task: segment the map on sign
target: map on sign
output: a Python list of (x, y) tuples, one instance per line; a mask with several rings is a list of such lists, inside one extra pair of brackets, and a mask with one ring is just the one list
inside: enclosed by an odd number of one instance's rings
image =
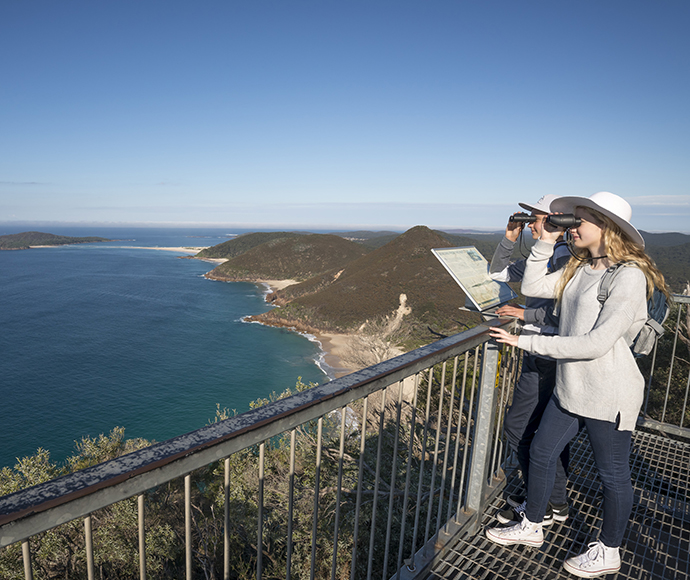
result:
[(467, 297), (475, 308), (482, 312), (500, 305), (517, 297), (517, 295), (507, 283), (492, 280), (489, 275), (489, 265), (485, 258), (473, 247), (460, 247), (458, 248), (440, 248), (431, 250), (436, 257), (460, 286)]

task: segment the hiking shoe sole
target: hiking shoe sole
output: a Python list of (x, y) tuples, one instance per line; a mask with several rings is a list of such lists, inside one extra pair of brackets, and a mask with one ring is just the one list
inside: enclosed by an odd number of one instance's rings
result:
[(544, 541), (543, 534), (540, 529), (539, 533), (523, 533), (512, 531), (521, 524), (516, 524), (515, 526), (504, 528), (492, 528), (486, 529), (485, 534), (489, 540), (500, 545), (508, 546), (513, 545), (523, 545), (537, 548), (541, 547)]
[(547, 511), (551, 512), (553, 520), (560, 523), (564, 522), (568, 519), (569, 515), (569, 505), (566, 503), (562, 505), (555, 505), (549, 502)]

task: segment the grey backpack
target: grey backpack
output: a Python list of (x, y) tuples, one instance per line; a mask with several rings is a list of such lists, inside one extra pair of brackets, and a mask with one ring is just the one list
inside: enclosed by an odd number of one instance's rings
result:
[[(647, 304), (647, 321), (634, 339), (630, 347), (636, 358), (649, 354), (653, 349), (657, 341), (664, 333), (663, 324), (668, 316), (670, 308), (665, 295), (655, 287), (652, 295)], [(599, 288), (598, 300), (603, 305), (608, 296), (610, 286), (620, 268), (632, 263), (621, 262), (609, 267), (602, 277)]]

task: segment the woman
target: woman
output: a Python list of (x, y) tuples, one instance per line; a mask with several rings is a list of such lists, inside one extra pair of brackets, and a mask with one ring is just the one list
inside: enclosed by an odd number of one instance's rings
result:
[[(558, 360), (556, 385), (530, 450), (530, 476), (524, 517), (517, 525), (486, 530), (487, 538), (502, 545), (523, 544), (539, 547), (543, 542), (542, 524), (554, 481), (558, 455), (582, 427), (586, 427), (604, 492), (602, 529), (598, 541), (591, 544), (588, 551), (565, 561), (564, 568), (579, 577), (594, 577), (614, 572), (620, 569), (619, 549), (633, 504), (633, 492), (629, 468), (631, 437), (643, 399), (644, 381), (629, 346), (647, 319), (647, 300), (656, 286), (668, 295), (663, 277), (645, 252), (643, 238), (630, 222), (632, 211), (625, 199), (608, 192), (600, 192), (588, 198), (565, 197), (554, 200), (550, 209), (555, 213), (574, 213), (582, 222), (570, 231), (577, 254), (558, 272), (547, 274), (547, 264), (560, 231), (544, 230), (528, 258), (522, 285), (524, 295), (556, 298), (560, 315), (559, 336), (514, 336), (500, 329), (493, 330), (492, 335), (497, 341)], [(627, 263), (616, 275), (603, 306), (598, 299), (599, 283), (607, 268), (621, 262)]]

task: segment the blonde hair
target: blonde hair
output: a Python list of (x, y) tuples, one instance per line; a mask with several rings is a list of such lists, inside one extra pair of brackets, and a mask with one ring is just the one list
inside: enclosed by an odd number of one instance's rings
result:
[[(665, 294), (670, 300), (670, 292), (665, 282), (663, 274), (659, 271), (651, 257), (649, 257), (642, 246), (636, 243), (610, 218), (592, 208), (581, 206), (575, 206), (582, 208), (593, 216), (603, 231), (603, 238), (607, 257), (613, 264), (623, 262), (634, 263), (645, 275), (647, 283), (647, 299), (651, 297), (655, 287)], [(587, 259), (592, 257), (588, 249), (574, 249), (575, 254), (564, 267), (563, 274), (558, 282), (556, 289), (556, 299), (560, 302), (566, 285), (575, 274), (577, 270), (587, 264)]]

